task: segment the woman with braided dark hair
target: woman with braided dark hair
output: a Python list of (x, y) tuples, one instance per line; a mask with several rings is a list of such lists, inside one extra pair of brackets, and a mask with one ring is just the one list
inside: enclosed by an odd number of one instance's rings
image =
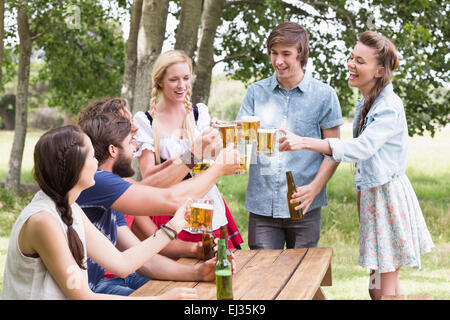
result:
[[(94, 176), (98, 163), (94, 154), (94, 149), (88, 136), (78, 126), (66, 126), (46, 132), (36, 144), (34, 154), (35, 167), (34, 176), (41, 189), (36, 194), (30, 204), (25, 207), (12, 228), (5, 269), (1, 299), (117, 299), (123, 296), (96, 294), (89, 289), (86, 267), (87, 256), (102, 266), (123, 277), (133, 272), (169, 243), (172, 238), (164, 232), (156, 232), (154, 236), (127, 250), (120, 252), (112, 244), (90, 221), (75, 201), (82, 191), (95, 184)], [(154, 299), (171, 299), (196, 298), (195, 290), (190, 288), (177, 288), (161, 296), (147, 297)], [(181, 230), (186, 224), (188, 201), (175, 214), (172, 220), (176, 230)]]
[[(394, 70), (398, 68), (399, 63), (394, 45), (390, 40), (377, 32), (367, 31), (358, 36), (358, 40), (347, 63), (349, 74), (349, 86), (358, 88), (363, 96), (356, 109), (356, 116), (353, 126), (353, 139), (346, 140), (334, 139), (315, 139), (297, 136), (293, 133), (282, 130), (287, 136), (280, 138), (280, 151), (304, 149), (324, 153), (333, 161), (356, 163), (355, 182), (358, 193), (358, 205), (360, 224), (360, 250), (359, 265), (370, 269), (369, 286), (369, 293), (372, 299), (379, 299), (384, 295), (404, 295), (399, 283), (399, 268), (407, 266), (419, 269), (421, 265), (420, 255), (430, 251), (434, 246), (415, 193), (405, 173), (407, 156), (408, 130), (403, 103), (393, 90), (392, 79)], [(298, 203), (303, 200), (301, 194), (297, 192), (293, 196), (291, 203)]]

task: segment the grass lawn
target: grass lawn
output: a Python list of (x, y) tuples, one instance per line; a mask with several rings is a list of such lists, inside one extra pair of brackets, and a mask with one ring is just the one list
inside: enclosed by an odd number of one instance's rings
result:
[[(35, 182), (32, 176), (33, 161), (33, 155), (34, 147), (37, 141), (44, 131), (31, 128), (27, 130), (27, 134), (25, 142), (25, 147), (23, 159), (22, 163), (21, 182), (22, 184), (35, 183)], [(0, 130), (0, 149), (3, 155), (0, 159), (0, 181), (4, 182), (6, 178), (7, 171), (9, 159), (9, 155), (11, 151), (14, 135), (14, 131), (10, 131)]]
[[(422, 256), (422, 268), (418, 270), (404, 267), (400, 272), (401, 283), (406, 295), (432, 294), (435, 299), (450, 299), (450, 285), (449, 281), (450, 263), (450, 236), (449, 232), (450, 218), (450, 125), (432, 138), (428, 136), (410, 138), (407, 174), (417, 194), (426, 222), (436, 246), (431, 252)], [(354, 189), (354, 178), (349, 164), (341, 164), (328, 184), (328, 193), (329, 205), (323, 208), (321, 240), (318, 246), (334, 248), (334, 254), (332, 262), (333, 274), (333, 286), (323, 288), (328, 299), (370, 299), (367, 289), (368, 285), (368, 271), (357, 265), (359, 253), (359, 224), (356, 212), (356, 193)], [(223, 195), (232, 213), (245, 241), (247, 240), (248, 213), (244, 207), (248, 175), (234, 175), (220, 178), (217, 184)], [(10, 196), (0, 188), (0, 288), (2, 282), (8, 242), (9, 231), (15, 218), (30, 199)], [(34, 145), (42, 132), (38, 131), (30, 131), (27, 136), (22, 175), (22, 183), (32, 183), (32, 152)], [(9, 153), (12, 141), (12, 132), (0, 131), (0, 147), (5, 153)], [(0, 159), (0, 181), (4, 181), (8, 162), (7, 156)], [(343, 125), (341, 134), (343, 138), (351, 137), (351, 123)], [(243, 248), (249, 247), (244, 243)]]
[[(420, 203), (426, 222), (436, 246), (431, 252), (422, 256), (422, 268), (418, 270), (407, 268), (401, 269), (400, 274), (401, 283), (406, 295), (432, 294), (435, 299), (450, 299), (450, 235), (448, 231), (450, 226), (450, 125), (436, 135), (433, 139), (428, 136), (410, 138), (407, 174), (414, 188)], [(327, 190), (329, 205), (322, 208), (322, 228), (319, 246), (324, 247), (333, 247), (334, 253), (332, 262), (333, 272), (333, 286), (323, 288), (328, 299), (370, 299), (368, 292), (369, 271), (358, 265), (359, 249), (359, 224), (357, 216), (356, 195), (354, 188), (354, 178), (350, 164), (342, 163), (328, 184)], [(246, 242), (247, 238), (248, 213), (244, 206), (248, 175), (228, 176), (220, 178), (218, 185)], [(351, 138), (351, 123), (346, 123), (343, 127), (341, 133), (342, 138)], [(248, 245), (244, 243), (243, 248), (247, 249)]]

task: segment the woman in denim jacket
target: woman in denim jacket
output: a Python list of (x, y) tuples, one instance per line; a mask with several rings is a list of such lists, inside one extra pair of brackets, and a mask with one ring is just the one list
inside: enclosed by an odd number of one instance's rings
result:
[[(339, 162), (356, 162), (355, 184), (358, 191), (358, 205), (360, 221), (360, 250), (359, 265), (371, 269), (369, 291), (371, 299), (380, 299), (382, 295), (399, 295), (403, 294), (399, 284), (398, 272), (400, 267), (405, 266), (420, 268), (420, 255), (430, 251), (434, 246), (422, 214), (416, 195), (405, 173), (406, 166), (408, 134), (406, 118), (402, 102), (394, 92), (391, 81), (393, 71), (399, 66), (395, 48), (389, 39), (375, 32), (368, 31), (359, 35), (357, 43), (348, 62), (349, 76), (349, 85), (358, 88), (363, 96), (357, 107), (353, 130), (354, 138), (349, 140), (331, 139), (323, 140), (297, 136), (289, 131), (280, 129), (285, 135), (280, 140), (280, 151), (291, 151), (305, 149), (323, 153), (333, 160)], [(297, 203), (302, 200), (300, 194), (294, 194), (291, 203)]]

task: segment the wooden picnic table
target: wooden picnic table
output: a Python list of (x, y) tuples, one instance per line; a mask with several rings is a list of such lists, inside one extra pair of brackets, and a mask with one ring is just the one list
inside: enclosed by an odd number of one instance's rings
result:
[[(333, 252), (332, 248), (302, 248), (300, 249), (270, 250), (233, 250), (236, 261), (237, 272), (233, 277), (233, 294), (235, 300), (322, 300), (326, 298), (320, 286), (332, 286), (331, 260)], [(216, 300), (216, 287), (215, 282), (196, 282), (151, 280), (131, 295), (136, 296), (159, 295), (175, 287), (195, 287), (200, 300)], [(182, 263), (194, 264), (202, 262), (201, 260), (184, 258), (179, 260)]]

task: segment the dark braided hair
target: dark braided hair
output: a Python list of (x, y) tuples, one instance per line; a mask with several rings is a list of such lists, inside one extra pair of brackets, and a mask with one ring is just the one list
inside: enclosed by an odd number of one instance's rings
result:
[(399, 67), (399, 63), (395, 47), (389, 39), (379, 33), (372, 31), (367, 31), (362, 33), (358, 37), (358, 41), (363, 44), (376, 50), (376, 57), (378, 64), (384, 68), (384, 72), (383, 76), (377, 79), (375, 84), (365, 99), (362, 107), (358, 129), (358, 135), (360, 134), (364, 123), (364, 120), (375, 100), (381, 92), (391, 80), (393, 71)]
[(55, 202), (57, 210), (63, 221), (67, 226), (67, 237), (70, 250), (75, 260), (80, 268), (86, 269), (83, 245), (77, 233), (72, 226), (73, 223), (72, 210), (69, 205), (68, 192), (75, 186), (78, 181), (87, 156), (88, 150), (84, 143), (84, 134), (78, 126), (69, 125), (48, 131), (40, 138), (35, 147), (34, 154), (34, 177), (42, 190), (46, 194)]

